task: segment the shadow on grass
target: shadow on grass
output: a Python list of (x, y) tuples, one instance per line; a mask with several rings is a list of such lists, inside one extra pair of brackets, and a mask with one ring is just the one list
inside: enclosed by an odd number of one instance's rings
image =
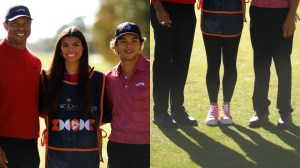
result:
[[(234, 168), (241, 168), (239, 167), (248, 168), (256, 167), (253, 163), (247, 160), (243, 155), (216, 141), (210, 137), (200, 132), (196, 128), (192, 127), (179, 127), (185, 134), (189, 136), (189, 138), (185, 137), (185, 135), (177, 130), (161, 128), (159, 128), (171, 141), (188, 153), (192, 161), (200, 167), (207, 168), (229, 167)], [(189, 167), (188, 165), (185, 167)]]
[[(271, 142), (266, 139), (268, 137), (263, 137), (254, 130), (246, 128), (237, 124), (233, 124), (233, 127), (237, 129), (239, 132), (231, 129), (231, 127), (220, 127), (221, 131), (229, 137), (233, 139), (247, 155), (249, 158), (255, 162), (257, 167), (268, 168), (284, 168), (286, 167), (291, 168), (295, 168), (300, 166), (300, 153), (299, 155), (300, 145), (299, 136), (298, 137), (283, 130), (276, 128), (276, 126), (270, 123), (263, 128), (270, 132), (277, 135), (282, 141), (291, 146), (295, 150), (289, 150), (275, 144)], [(293, 131), (299, 135), (299, 131), (299, 127), (295, 127)], [(245, 134), (249, 137), (245, 139), (245, 135), (241, 135), (241, 133)]]
[(299, 157), (298, 165), (297, 167), (300, 167), (300, 127), (295, 125), (291, 128), (287, 130), (282, 130), (278, 129), (275, 125), (272, 124), (265, 127), (263, 128), (266, 130), (276, 135), (284, 142), (295, 150)]

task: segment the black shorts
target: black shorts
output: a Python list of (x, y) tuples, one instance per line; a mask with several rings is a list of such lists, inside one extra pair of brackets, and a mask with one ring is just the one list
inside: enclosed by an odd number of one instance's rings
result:
[(108, 141), (107, 149), (108, 157), (108, 168), (149, 168), (150, 166), (150, 144), (128, 144), (118, 143), (110, 141)]

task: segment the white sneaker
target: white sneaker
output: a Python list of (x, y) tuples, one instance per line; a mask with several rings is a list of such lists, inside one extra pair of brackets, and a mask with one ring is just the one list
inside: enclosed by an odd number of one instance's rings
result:
[(211, 103), (210, 105), (210, 109), (207, 115), (207, 116), (205, 123), (206, 121), (206, 125), (213, 126), (217, 125), (218, 123), (218, 105), (215, 103)]
[(233, 123), (232, 118), (232, 116), (230, 114), (230, 103), (223, 103), (222, 106), (221, 117), (220, 124), (225, 125), (231, 125)]

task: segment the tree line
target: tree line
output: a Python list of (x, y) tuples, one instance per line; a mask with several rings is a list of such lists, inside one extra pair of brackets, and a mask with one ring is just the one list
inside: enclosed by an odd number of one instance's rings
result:
[(150, 21), (149, 6), (149, 2), (145, 0), (122, 0), (124, 1), (116, 0), (102, 0), (100, 4), (100, 8), (96, 15), (95, 23), (91, 27), (87, 27), (84, 22), (84, 17), (80, 17), (76, 18), (68, 24), (61, 26), (57, 31), (56, 37), (38, 40), (36, 43), (32, 43), (27, 46), (34, 51), (53, 52), (56, 38), (64, 28), (71, 25), (79, 27), (83, 31), (88, 42), (91, 54), (95, 53), (99, 54), (108, 60), (112, 62), (116, 62), (119, 60), (118, 58), (109, 47), (109, 42), (114, 36), (114, 32), (117, 25), (123, 22), (134, 22), (138, 24), (144, 37), (147, 39), (142, 53), (148, 58), (150, 57)]

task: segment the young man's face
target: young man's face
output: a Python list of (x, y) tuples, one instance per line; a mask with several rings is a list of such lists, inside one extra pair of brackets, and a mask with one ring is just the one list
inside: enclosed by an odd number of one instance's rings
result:
[(124, 61), (134, 61), (138, 60), (142, 46), (142, 45), (138, 36), (133, 34), (127, 33), (129, 34), (125, 34), (118, 38), (116, 42), (116, 49), (118, 52), (120, 56), (120, 59)]
[(19, 46), (26, 46), (26, 42), (31, 33), (31, 19), (27, 17), (23, 16), (24, 17), (20, 17), (12, 21), (5, 22), (4, 25), (4, 26), (8, 33), (8, 40), (10, 44), (11, 45), (16, 47)]

